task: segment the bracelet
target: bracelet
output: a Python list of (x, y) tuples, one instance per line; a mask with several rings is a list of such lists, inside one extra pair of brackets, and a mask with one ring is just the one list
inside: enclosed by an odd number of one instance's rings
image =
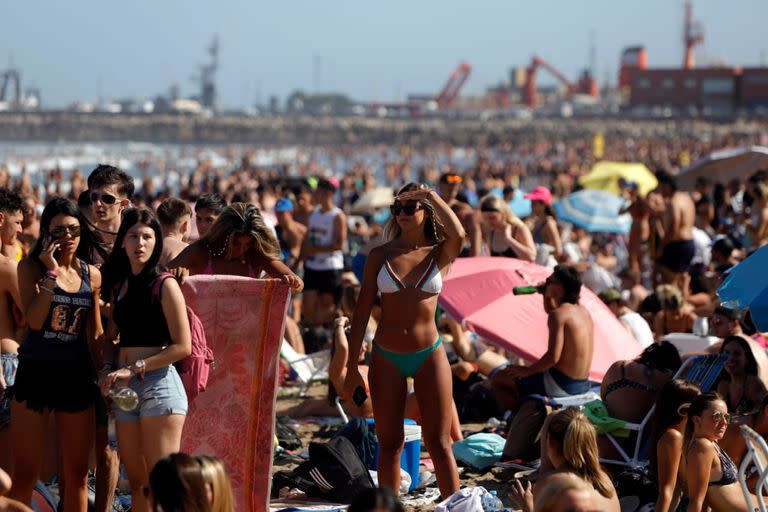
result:
[(57, 272), (52, 270), (48, 270), (47, 272), (46, 270), (45, 276), (46, 278), (50, 278), (54, 279), (54, 280), (58, 278), (58, 274)]
[(39, 284), (39, 288), (41, 291), (45, 291), (53, 295), (54, 294), (54, 290), (50, 288), (40, 285)]

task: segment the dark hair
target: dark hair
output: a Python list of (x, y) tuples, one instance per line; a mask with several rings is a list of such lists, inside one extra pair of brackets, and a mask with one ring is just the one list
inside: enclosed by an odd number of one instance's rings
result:
[(728, 308), (721, 305), (716, 307), (714, 314), (720, 316), (727, 318), (730, 321), (741, 321), (743, 318), (743, 313), (741, 310), (733, 308)]
[(657, 464), (657, 444), (664, 432), (682, 419), (682, 413), (686, 413), (693, 399), (700, 394), (700, 390), (695, 384), (679, 379), (672, 379), (665, 384), (658, 394), (653, 415), (651, 421), (652, 442), (649, 457), (650, 462), (649, 469), (652, 474), (656, 476)]
[(655, 174), (659, 186), (663, 186), (665, 185), (669, 187), (674, 191), (678, 191), (678, 186), (676, 178), (666, 171), (662, 170), (658, 170)]
[(111, 293), (118, 284), (123, 282), (131, 273), (130, 262), (125, 250), (122, 246), (128, 231), (136, 224), (142, 224), (151, 228), (155, 235), (155, 245), (151, 256), (139, 275), (140, 279), (149, 286), (149, 283), (161, 273), (162, 269), (159, 265), (159, 261), (163, 248), (163, 236), (161, 228), (153, 212), (145, 208), (133, 208), (124, 213), (111, 255), (105, 265), (106, 269), (104, 279), (103, 289)]
[(0, 212), (4, 213), (23, 212), (24, 210), (23, 205), (23, 201), (20, 195), (6, 188), (0, 188)]
[(195, 211), (202, 209), (206, 209), (211, 210), (214, 214), (219, 215), (227, 206), (226, 200), (220, 195), (216, 193), (207, 193), (199, 197), (195, 203)]
[(158, 220), (162, 226), (174, 226), (184, 215), (191, 215), (191, 209), (186, 201), (176, 198), (171, 197), (164, 200), (157, 208), (157, 212), (156, 212)]
[(638, 308), (638, 313), (650, 313), (654, 314), (661, 311), (661, 304), (658, 296), (655, 292), (650, 294), (646, 298), (642, 300)]
[(321, 179), (317, 184), (317, 190), (323, 190), (331, 192), (336, 192), (337, 188), (330, 180), (325, 179)]
[(733, 241), (730, 237), (726, 236), (721, 238), (717, 240), (713, 243), (711, 248), (711, 252), (718, 252), (722, 254), (727, 257), (730, 257), (732, 253), (735, 249), (735, 245)]
[(92, 207), (92, 203), (90, 197), (90, 190), (84, 190), (78, 195), (77, 202), (77, 206), (80, 210), (84, 210)]
[(37, 263), (43, 271), (45, 268), (39, 257), (45, 245), (51, 237), (50, 230), (50, 223), (56, 216), (61, 215), (73, 217), (78, 220), (80, 227), (80, 240), (76, 252), (76, 257), (90, 263), (92, 262), (91, 249), (97, 246), (100, 241), (99, 237), (88, 228), (88, 224), (86, 220), (73, 202), (66, 198), (58, 197), (48, 202), (44, 209), (40, 219), (40, 231), (38, 239), (30, 252), (28, 257)]
[(153, 511), (172, 512), (209, 512), (211, 508), (207, 497), (205, 480), (202, 473), (202, 466), (195, 458), (183, 453), (174, 453), (158, 461), (152, 469), (149, 476), (149, 483), (152, 494), (152, 502)]
[(388, 512), (403, 512), (404, 508), (397, 496), (389, 488), (383, 487), (378, 488), (371, 488), (362, 490), (355, 496), (346, 512), (371, 512), (375, 510), (384, 510)]
[(557, 265), (554, 269), (552, 276), (554, 276), (558, 283), (560, 283), (564, 290), (563, 302), (574, 304), (578, 304), (582, 283), (578, 272), (574, 267), (563, 265)]
[(749, 184), (756, 185), (756, 184), (768, 182), (768, 171), (761, 169), (753, 173), (747, 180)]
[(701, 271), (692, 271), (690, 274), (690, 282), (689, 289), (692, 294), (704, 293), (711, 295), (713, 291), (712, 288), (712, 284), (706, 273)]
[(708, 409), (711, 404), (717, 401), (724, 401), (721, 395), (714, 391), (708, 391), (710, 392), (702, 393), (693, 399), (688, 410), (688, 419), (686, 424), (684, 446), (685, 448), (688, 444), (691, 441), (694, 429), (693, 417), (700, 417), (704, 411)]
[(113, 185), (117, 185), (117, 193), (129, 199), (133, 197), (135, 189), (134, 181), (129, 175), (119, 168), (110, 165), (100, 164), (91, 172), (87, 179), (88, 189), (92, 191), (97, 188)]
[(759, 331), (754, 323), (752, 316), (751, 310), (747, 309), (740, 321), (740, 323), (743, 333), (749, 336), (751, 336)]
[(642, 352), (638, 358), (638, 362), (648, 367), (661, 371), (669, 371), (674, 374), (678, 370), (682, 363), (678, 349), (671, 343), (667, 341), (663, 341), (660, 343), (654, 343), (649, 346)]
[[(746, 360), (745, 371), (746, 375), (751, 375), (756, 376), (758, 373), (758, 365), (748, 341), (743, 336), (735, 336), (727, 336), (722, 342), (720, 350), (720, 354), (724, 354), (726, 345), (733, 343), (739, 344), (745, 354)], [(725, 381), (730, 381), (732, 376), (726, 371), (721, 373), (720, 378)]]

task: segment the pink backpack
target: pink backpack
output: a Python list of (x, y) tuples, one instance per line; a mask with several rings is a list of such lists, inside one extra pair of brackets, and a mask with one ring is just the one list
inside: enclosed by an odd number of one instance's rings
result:
[[(186, 306), (187, 315), (189, 320), (191, 335), (192, 352), (189, 356), (175, 363), (175, 367), (179, 373), (189, 401), (193, 400), (198, 394), (206, 389), (210, 368), (214, 361), (214, 355), (212, 350), (208, 345), (202, 322), (190, 307)], [(159, 301), (162, 284), (166, 278), (173, 277), (170, 273), (162, 273), (153, 283), (152, 296)]]

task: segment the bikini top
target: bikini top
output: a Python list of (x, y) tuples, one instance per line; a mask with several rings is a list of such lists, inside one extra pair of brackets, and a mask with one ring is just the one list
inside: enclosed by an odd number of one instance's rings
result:
[(407, 288), (419, 289), (424, 292), (432, 294), (439, 294), (442, 288), (442, 278), (440, 270), (434, 257), (434, 249), (430, 253), (430, 259), (424, 272), (414, 286), (406, 286), (400, 278), (394, 271), (389, 262), (386, 247), (383, 247), (385, 259), (384, 263), (381, 267), (377, 276), (377, 285), (379, 292), (383, 294), (394, 293)]
[(629, 388), (636, 389), (652, 393), (656, 393), (658, 390), (648, 385), (634, 381), (625, 377), (625, 365), (623, 362), (620, 367), (621, 374), (621, 378), (607, 385), (605, 393), (605, 399), (607, 399), (608, 395), (614, 391), (624, 388)]
[[(209, 252), (208, 261), (206, 267), (203, 269), (202, 274), (207, 275), (214, 275), (212, 267), (212, 257)], [(255, 271), (249, 263), (248, 266), (248, 276), (246, 277), (257, 279), (259, 276)]]
[(720, 461), (722, 475), (719, 480), (708, 483), (708, 486), (722, 486), (729, 485), (737, 481), (737, 469), (735, 464), (731, 458), (723, 451), (717, 443), (714, 443), (717, 454)]
[[(516, 252), (512, 247), (508, 247), (503, 251), (497, 251), (493, 249), (494, 243), (494, 233), (495, 232), (491, 231), (490, 238), (488, 246), (491, 256), (500, 256), (512, 258), (516, 258), (517, 256)], [(513, 231), (513, 237), (516, 231), (517, 230)]]

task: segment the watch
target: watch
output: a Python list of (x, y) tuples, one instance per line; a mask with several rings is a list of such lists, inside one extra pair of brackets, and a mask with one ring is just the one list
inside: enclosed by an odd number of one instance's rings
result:
[(144, 359), (137, 359), (134, 363), (130, 368), (132, 372), (135, 376), (141, 380), (144, 376), (146, 364)]

